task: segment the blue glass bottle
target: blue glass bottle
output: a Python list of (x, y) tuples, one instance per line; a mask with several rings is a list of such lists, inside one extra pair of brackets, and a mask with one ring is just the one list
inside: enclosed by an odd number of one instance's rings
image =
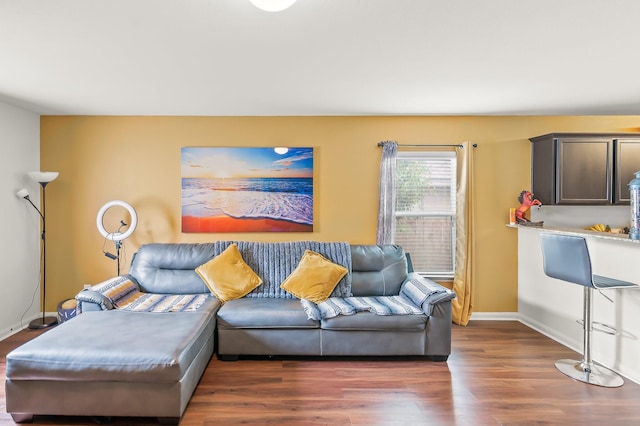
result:
[(631, 219), (629, 229), (629, 239), (640, 240), (640, 171), (635, 172), (635, 178), (629, 182), (630, 198), (630, 217)]

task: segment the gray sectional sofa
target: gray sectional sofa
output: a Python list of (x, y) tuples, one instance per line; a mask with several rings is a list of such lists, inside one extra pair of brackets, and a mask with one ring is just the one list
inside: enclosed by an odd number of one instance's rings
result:
[[(7, 354), (6, 383), (7, 412), (18, 422), (28, 421), (38, 414), (58, 415), (158, 417), (161, 423), (179, 423), (198, 381), (214, 352), (222, 359), (261, 355), (332, 356), (423, 356), (436, 361), (446, 361), (451, 349), (451, 299), (456, 296), (453, 292), (408, 270), (406, 254), (401, 247), (394, 245), (351, 245), (344, 243), (306, 241), (275, 243), (217, 241), (199, 244), (150, 244), (142, 246), (133, 258), (129, 274), (100, 283), (76, 296), (79, 311), (77, 316)], [(262, 284), (243, 297), (222, 303), (213, 296), (196, 269), (221, 253), (233, 243), (237, 245), (244, 261), (262, 280)], [(317, 304), (297, 298), (279, 286), (294, 271), (306, 250), (319, 253), (333, 263), (344, 266), (348, 272), (337, 284), (328, 300)]]

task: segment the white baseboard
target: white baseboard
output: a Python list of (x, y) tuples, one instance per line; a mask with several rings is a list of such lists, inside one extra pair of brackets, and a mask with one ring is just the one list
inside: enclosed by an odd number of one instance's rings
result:
[(582, 349), (580, 344), (576, 344), (573, 342), (571, 342), (569, 336), (563, 335), (539, 322), (525, 315), (520, 314), (518, 317), (518, 321), (527, 326), (557, 342), (581, 354)]
[(483, 320), (514, 321), (518, 321), (518, 312), (472, 312), (470, 320)]
[[(43, 315), (39, 313), (29, 317), (23, 318), (22, 321), (19, 321), (13, 324), (7, 329), (0, 331), (0, 340), (3, 340), (15, 334), (24, 329), (28, 328), (30, 322), (41, 317)], [(57, 312), (48, 312), (44, 315), (47, 317), (57, 317)]]

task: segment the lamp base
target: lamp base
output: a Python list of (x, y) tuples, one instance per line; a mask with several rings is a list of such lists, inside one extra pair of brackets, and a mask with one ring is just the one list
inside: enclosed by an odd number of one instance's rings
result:
[(28, 328), (31, 329), (42, 329), (52, 327), (58, 324), (58, 322), (57, 318), (53, 317), (40, 317), (30, 322)]

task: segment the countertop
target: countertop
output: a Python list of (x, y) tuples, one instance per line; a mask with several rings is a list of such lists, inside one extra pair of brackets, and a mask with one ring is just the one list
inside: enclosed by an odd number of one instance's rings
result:
[(538, 231), (550, 232), (562, 234), (577, 235), (585, 237), (605, 239), (635, 244), (640, 244), (640, 240), (636, 240), (630, 239), (628, 234), (624, 234), (608, 232), (591, 231), (586, 229), (562, 227), (544, 226), (539, 226), (515, 225), (507, 224), (508, 227)]

